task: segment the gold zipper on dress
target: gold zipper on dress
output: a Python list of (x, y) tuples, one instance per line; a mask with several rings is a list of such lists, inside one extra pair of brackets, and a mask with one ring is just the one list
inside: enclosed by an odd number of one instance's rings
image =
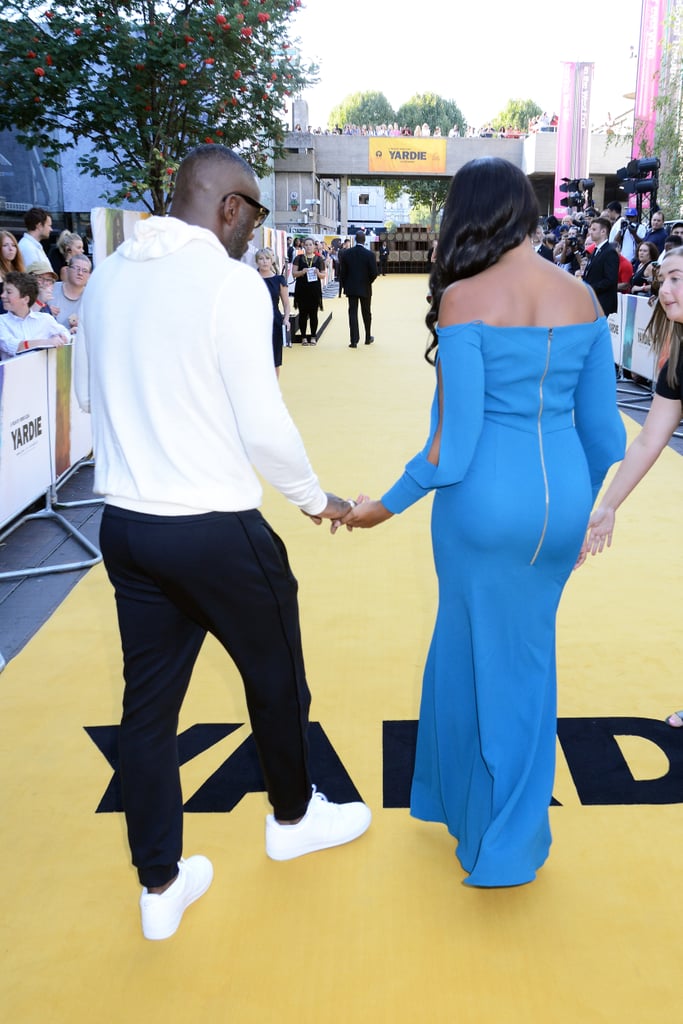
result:
[(546, 362), (539, 386), (539, 408), (537, 425), (541, 466), (543, 475), (545, 494), (545, 515), (542, 533), (535, 552), (531, 560), (530, 565), (534, 564), (541, 550), (547, 529), (549, 514), (549, 489), (544, 454), (542, 427), (543, 399), (543, 385), (548, 372), (549, 366), (553, 329), (550, 328), (548, 334)]

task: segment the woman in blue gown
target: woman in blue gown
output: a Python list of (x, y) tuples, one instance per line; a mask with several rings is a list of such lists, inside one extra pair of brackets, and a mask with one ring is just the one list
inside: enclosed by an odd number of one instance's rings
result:
[(417, 818), (445, 823), (458, 842), (457, 854), (470, 886), (516, 886), (531, 881), (547, 857), (551, 839), (548, 814), (554, 778), (556, 722), (555, 621), (562, 590), (580, 552), (592, 504), (610, 464), (624, 456), (625, 432), (616, 405), (615, 375), (608, 326), (591, 290), (534, 253), (530, 238), (538, 223), (537, 201), (526, 176), (509, 162), (490, 158), (469, 162), (454, 178), (444, 212), (436, 261), (430, 280), (431, 308), (426, 320), (433, 337), (426, 356), (436, 367), (436, 388), (427, 443), (379, 502), (362, 499), (343, 522), (348, 526), (373, 527), (433, 491), (432, 534), (439, 589), (438, 614), (424, 675), (410, 813)]

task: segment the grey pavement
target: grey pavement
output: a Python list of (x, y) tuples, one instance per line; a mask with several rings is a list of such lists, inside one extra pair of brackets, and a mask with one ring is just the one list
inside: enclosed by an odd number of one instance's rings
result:
[[(59, 606), (85, 572), (73, 571), (46, 573), (0, 580), (0, 667), (17, 654)], [(49, 519), (35, 519), (26, 522), (0, 540), (0, 574), (23, 569), (76, 563), (91, 559), (91, 555), (67, 533), (63, 526)], [(96, 504), (55, 510), (97, 547), (102, 502)], [(93, 469), (91, 465), (83, 465), (58, 489), (57, 502), (71, 502), (93, 499), (92, 489)], [(46, 503), (41, 500), (30, 511), (43, 509)], [(7, 524), (6, 531), (14, 524)]]

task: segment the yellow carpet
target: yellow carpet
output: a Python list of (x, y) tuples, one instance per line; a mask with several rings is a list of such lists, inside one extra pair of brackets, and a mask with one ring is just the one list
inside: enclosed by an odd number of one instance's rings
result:
[[(512, 890), (468, 890), (444, 827), (413, 821), (404, 808), (383, 809), (383, 722), (413, 721), (436, 602), (426, 502), (374, 531), (328, 536), (270, 490), (263, 510), (286, 541), (300, 585), (304, 642), (313, 697), (313, 713), (375, 817), (370, 832), (355, 844), (283, 864), (268, 861), (263, 850), (265, 796), (251, 793), (230, 813), (187, 813), (185, 853), (203, 852), (215, 863), (215, 882), (168, 943), (146, 943), (140, 935), (137, 888), (119, 813), (95, 813), (113, 772), (85, 729), (117, 723), (120, 698), (120, 657), (112, 597), (102, 567), (92, 570), (0, 679), (0, 762), (2, 773), (2, 951), (0, 1013), (6, 1024), (173, 1024), (190, 1021), (242, 1024), (351, 1024), (441, 1021), (462, 1024), (636, 1024), (677, 1021), (681, 948), (678, 896), (683, 870), (683, 807), (679, 804), (583, 805), (560, 746), (551, 857), (535, 884)], [(683, 642), (678, 624), (683, 563), (678, 525), (683, 499), (683, 461), (668, 450), (620, 515), (614, 548), (571, 579), (558, 621), (560, 719), (641, 718), (658, 720), (683, 704)], [(324, 487), (350, 497), (362, 489), (377, 497), (425, 440), (433, 373), (423, 362), (426, 277), (380, 279), (375, 288), (375, 346), (349, 350), (344, 302), (325, 303), (334, 316), (318, 347), (286, 350), (281, 383)], [(185, 707), (181, 724), (245, 722), (244, 700), (236, 673), (214, 642), (206, 642)], [(249, 735), (245, 726), (183, 766), (186, 800)], [(666, 756), (646, 738), (624, 737), (618, 743), (635, 780), (655, 779), (670, 770)], [(683, 733), (669, 736), (683, 754)]]

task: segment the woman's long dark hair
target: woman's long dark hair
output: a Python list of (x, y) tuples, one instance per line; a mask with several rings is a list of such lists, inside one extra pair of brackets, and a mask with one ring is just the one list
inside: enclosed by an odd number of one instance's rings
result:
[(433, 337), (426, 352), (427, 361), (433, 362), (438, 344), (436, 329), (441, 298), (446, 288), (455, 281), (471, 277), (494, 265), (506, 252), (522, 243), (537, 227), (539, 215), (538, 203), (528, 178), (520, 169), (508, 161), (498, 158), (482, 158), (470, 161), (459, 170), (453, 179), (444, 210), (438, 241), (436, 260), (430, 276), (431, 306), (425, 321)]
[[(667, 380), (668, 385), (672, 388), (678, 387), (678, 376), (677, 372), (683, 346), (683, 323), (669, 320), (661, 304), (657, 300), (645, 331), (644, 339), (652, 345), (654, 351), (657, 355), (661, 354), (667, 341), (669, 341)], [(683, 258), (683, 247), (678, 247), (663, 255), (660, 261), (660, 268), (668, 258), (673, 255)]]

